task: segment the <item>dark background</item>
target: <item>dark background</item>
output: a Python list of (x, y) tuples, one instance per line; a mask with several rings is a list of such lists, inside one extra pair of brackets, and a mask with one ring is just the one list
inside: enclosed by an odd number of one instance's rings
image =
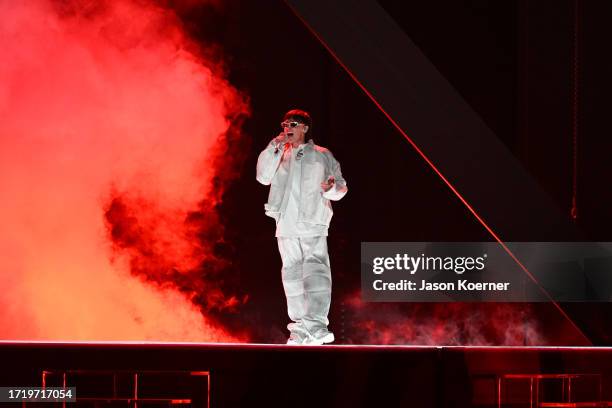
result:
[[(255, 165), (258, 153), (279, 130), (278, 124), (284, 112), (295, 107), (310, 111), (314, 122), (310, 134), (317, 144), (330, 148), (340, 163), (350, 191), (343, 200), (333, 203), (335, 213), (330, 230), (329, 243), (334, 283), (331, 328), (343, 342), (360, 342), (346, 303), (359, 292), (359, 244), (363, 241), (490, 241), (491, 237), (377, 109), (282, 0), (247, 1), (229, 0), (221, 7), (203, 5), (180, 15), (190, 33), (206, 44), (214, 43), (223, 57), (230, 82), (249, 96), (252, 114), (242, 126), (243, 139), (231, 149), (248, 153), (239, 168), (241, 175), (227, 191), (220, 209), (227, 229), (227, 252), (234, 260), (231, 272), (250, 298), (243, 315), (249, 316), (255, 341), (283, 341), (286, 310), (280, 277), (281, 264), (274, 236), (274, 222), (262, 213), (269, 189), (255, 182)], [(408, 2), (387, 0), (378, 1), (516, 157), (570, 220), (574, 152), (577, 160), (576, 172), (578, 217), (574, 222), (588, 240), (610, 241), (612, 194), (607, 183), (612, 172), (608, 134), (608, 96), (612, 83), (608, 76), (612, 68), (607, 49), (612, 30), (608, 22), (612, 7), (607, 1), (553, 0), (489, 0)], [(595, 344), (612, 344), (607, 316), (608, 304), (566, 304), (562, 306)], [(565, 344), (551, 323), (559, 319), (559, 311), (547, 304), (532, 305), (550, 344)], [(503, 240), (524, 241), (542, 239), (536, 218), (528, 229), (495, 230)], [(225, 322), (239, 327), (245, 320), (224, 315)], [(385, 305), (368, 305), (374, 315), (386, 313)], [(439, 307), (419, 309), (422, 317), (439, 312)], [(483, 304), (467, 306), (465, 312), (496, 307)], [(410, 314), (412, 304), (394, 306)], [(572, 108), (576, 102), (578, 115), (574, 118)]]

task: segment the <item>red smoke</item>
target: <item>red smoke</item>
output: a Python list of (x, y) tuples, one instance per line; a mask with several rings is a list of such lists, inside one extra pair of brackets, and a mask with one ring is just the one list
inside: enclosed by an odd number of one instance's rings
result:
[(216, 246), (224, 240), (216, 209), (226, 181), (233, 176), (225, 171), (233, 163), (223, 159), (227, 137), (237, 137), (235, 124), (247, 113), (245, 99), (222, 77), (215, 61), (207, 61), (185, 34), (172, 11), (144, 1), (128, 0), (50, 2), (43, 0), (26, 2), (0, 1), (0, 186), (0, 268), (3, 272), (0, 323), (3, 339), (129, 340), (246, 341), (244, 334), (231, 333), (208, 313), (236, 310), (247, 298), (228, 290), (222, 277), (225, 261)]
[(362, 302), (359, 294), (355, 294), (345, 302), (349, 312), (347, 321), (350, 325), (349, 332), (351, 336), (349, 342), (357, 344), (397, 344), (443, 346), (526, 346), (560, 344), (570, 344), (571, 339), (557, 338), (553, 340), (543, 335), (544, 330), (538, 323), (541, 318), (537, 316), (532, 306), (525, 304), (479, 303), (410, 303), (406, 304), (390, 303), (367, 304)]

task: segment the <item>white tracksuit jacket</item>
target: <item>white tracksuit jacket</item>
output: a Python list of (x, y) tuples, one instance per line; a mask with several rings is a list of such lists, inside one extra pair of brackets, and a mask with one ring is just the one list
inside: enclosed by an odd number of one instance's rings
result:
[[(311, 138), (304, 148), (300, 192), (301, 196), (297, 222), (302, 222), (329, 226), (333, 213), (330, 201), (340, 200), (348, 191), (345, 180), (342, 176), (339, 163), (328, 149), (315, 145)], [(288, 193), (287, 174), (283, 175), (277, 172), (283, 154), (284, 144), (277, 144), (273, 139), (265, 149), (259, 155), (257, 165), (257, 180), (264, 185), (271, 185), (268, 200), (264, 207), (265, 214), (273, 218), (278, 222), (280, 215), (285, 210), (282, 208), (284, 195)], [(335, 181), (333, 186), (328, 192), (322, 192), (321, 183), (327, 180), (329, 176), (333, 176)]]

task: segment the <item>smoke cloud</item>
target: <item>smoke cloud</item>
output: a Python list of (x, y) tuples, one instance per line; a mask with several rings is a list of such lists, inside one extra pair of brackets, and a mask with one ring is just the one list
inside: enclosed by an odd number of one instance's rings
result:
[(234, 163), (225, 157), (228, 138), (240, 137), (235, 124), (249, 112), (244, 98), (221, 76), (216, 61), (205, 60), (205, 53), (186, 37), (174, 12), (151, 2), (131, 0), (54, 2), (42, 0), (23, 2), (0, 0), (0, 198), (0, 267), (3, 289), (0, 299), (2, 339), (240, 341), (249, 339), (246, 333), (230, 332), (213, 313), (235, 313), (247, 299), (224, 282), (223, 271), (227, 261), (217, 247), (223, 242), (223, 231), (216, 212), (225, 184), (236, 175), (226, 170)]
[(345, 303), (347, 311), (347, 331), (351, 337), (349, 342), (356, 344), (397, 344), (443, 346), (531, 346), (556, 344), (542, 334), (543, 330), (531, 306), (526, 304), (480, 303), (429, 303), (423, 304), (417, 303), (401, 304), (391, 303), (367, 304), (362, 302), (359, 293), (347, 298)]

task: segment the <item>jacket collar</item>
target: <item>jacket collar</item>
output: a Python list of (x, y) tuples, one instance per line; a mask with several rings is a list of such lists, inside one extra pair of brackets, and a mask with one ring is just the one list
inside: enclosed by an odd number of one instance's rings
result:
[(313, 140), (309, 138), (308, 142), (305, 143), (303, 149), (304, 152), (310, 152), (315, 150), (315, 145)]

